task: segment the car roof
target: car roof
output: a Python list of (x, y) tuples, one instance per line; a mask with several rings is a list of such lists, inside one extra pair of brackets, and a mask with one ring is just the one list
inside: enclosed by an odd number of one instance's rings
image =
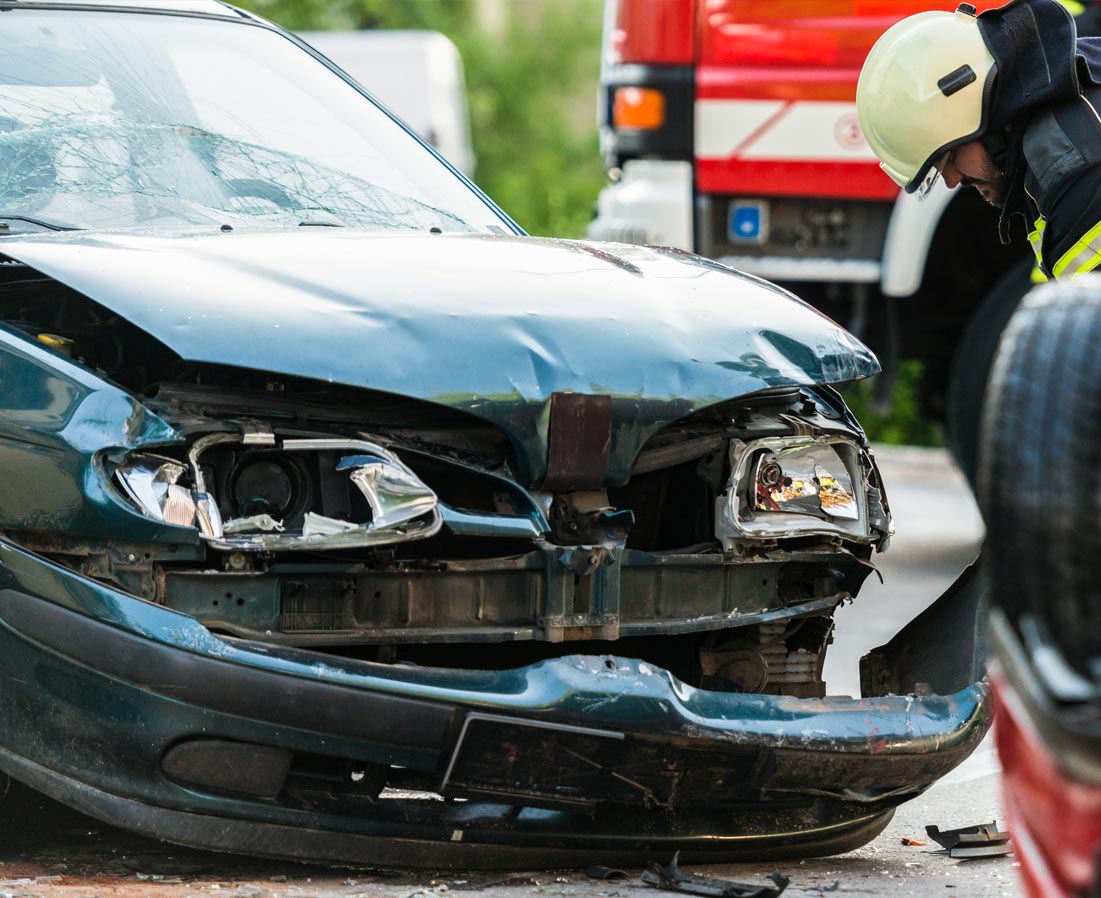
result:
[(105, 7), (160, 12), (178, 12), (205, 15), (233, 16), (242, 14), (238, 11), (217, 0), (0, 0), (0, 5), (17, 7), (46, 6), (71, 8), (82, 7)]

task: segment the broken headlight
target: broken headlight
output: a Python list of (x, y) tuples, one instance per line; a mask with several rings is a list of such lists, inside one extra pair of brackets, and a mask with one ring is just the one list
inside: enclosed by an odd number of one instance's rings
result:
[(149, 457), (142, 457), (116, 470), (116, 476), (124, 491), (145, 515), (172, 525), (181, 526), (192, 526), (195, 522), (197, 511), (197, 503), (193, 492), (176, 483), (187, 469), (177, 462)]
[(781, 437), (731, 443), (731, 479), (719, 500), (718, 535), (720, 539), (773, 538), (819, 534), (834, 534), (865, 542), (873, 538), (868, 525), (867, 472), (871, 464), (864, 462), (862, 450), (853, 442), (843, 437)]
[(266, 551), (320, 548), (349, 548), (406, 541), (431, 536), (441, 528), (442, 518), (436, 494), (392, 452), (370, 441), (330, 438), (277, 440), (270, 434), (222, 434), (202, 436), (188, 450), (188, 464), (151, 456), (134, 456), (115, 468), (114, 475), (125, 493), (147, 517), (179, 526), (196, 526), (209, 545), (225, 550)]

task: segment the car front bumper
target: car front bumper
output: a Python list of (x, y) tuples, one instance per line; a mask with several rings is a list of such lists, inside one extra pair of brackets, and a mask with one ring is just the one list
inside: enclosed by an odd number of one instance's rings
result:
[[(0, 769), (54, 798), (114, 824), (188, 845), (267, 856), (402, 866), (507, 868), (641, 862), (684, 848), (692, 862), (836, 853), (866, 843), (886, 825), (895, 806), (918, 794), (969, 754), (989, 727), (985, 683), (973, 681), (950, 694), (811, 699), (700, 691), (646, 662), (613, 656), (571, 655), (512, 670), (479, 671), (388, 665), (216, 636), (192, 618), (128, 596), (0, 541)], [(408, 778), (412, 791), (388, 790), (377, 796), (359, 787), (382, 770)]]

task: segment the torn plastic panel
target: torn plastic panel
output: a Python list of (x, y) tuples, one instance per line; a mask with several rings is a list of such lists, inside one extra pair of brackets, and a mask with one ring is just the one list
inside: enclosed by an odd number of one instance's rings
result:
[(860, 660), (861, 692), (865, 695), (901, 694), (949, 694), (984, 677), (990, 650), (980, 559), (967, 568), (939, 598), (884, 645), (874, 648)]

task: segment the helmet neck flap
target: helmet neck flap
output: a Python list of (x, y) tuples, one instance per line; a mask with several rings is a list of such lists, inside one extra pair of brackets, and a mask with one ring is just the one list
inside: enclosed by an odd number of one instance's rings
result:
[(1076, 30), (1074, 20), (1066, 9), (1055, 0), (1013, 0), (1005, 6), (982, 13), (976, 21), (984, 41), (995, 60), (998, 76), (987, 130), (999, 130), (1009, 126), (1035, 108), (1075, 96), (1080, 92), (1076, 60)]

